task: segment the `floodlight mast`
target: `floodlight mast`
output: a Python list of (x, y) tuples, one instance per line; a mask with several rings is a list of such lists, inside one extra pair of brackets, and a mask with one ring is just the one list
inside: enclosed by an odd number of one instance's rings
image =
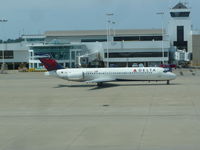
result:
[(106, 14), (107, 18), (107, 66), (109, 69), (109, 52), (108, 48), (109, 50), (108, 46), (110, 34), (110, 24), (112, 21), (111, 22), (110, 17), (114, 15), (113, 13), (108, 13)]
[[(2, 39), (2, 62), (1, 69), (0, 73), (2, 74), (6, 72), (4, 70), (5, 68), (5, 63), (4, 52), (3, 41), (3, 37)], [(0, 23), (5, 23), (9, 21), (6, 19), (0, 19)]]
[(162, 64), (164, 64), (164, 12), (158, 12), (155, 14), (160, 15), (162, 16)]

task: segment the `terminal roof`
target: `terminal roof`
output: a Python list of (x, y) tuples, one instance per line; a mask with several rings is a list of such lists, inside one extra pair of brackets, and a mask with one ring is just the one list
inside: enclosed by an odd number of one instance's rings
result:
[[(102, 35), (106, 35), (107, 31), (105, 30), (75, 30), (69, 31), (71, 30), (66, 31), (67, 30), (63, 31), (49, 31), (45, 32), (45, 36), (75, 36), (85, 36), (90, 35), (88, 36)], [(158, 35), (162, 34), (162, 30), (160, 29), (125, 29), (121, 30), (117, 29), (119, 30), (115, 30), (115, 34), (118, 35)]]

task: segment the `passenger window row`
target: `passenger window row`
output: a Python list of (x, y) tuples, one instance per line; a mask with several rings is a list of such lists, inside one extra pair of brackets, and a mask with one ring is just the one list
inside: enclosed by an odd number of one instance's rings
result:
[[(117, 74), (132, 74), (141, 73), (143, 72), (97, 72), (99, 73), (91, 72), (87, 72), (84, 74), (114, 74), (112, 75)], [(144, 72), (142, 73), (148, 74), (152, 74), (154, 72)]]

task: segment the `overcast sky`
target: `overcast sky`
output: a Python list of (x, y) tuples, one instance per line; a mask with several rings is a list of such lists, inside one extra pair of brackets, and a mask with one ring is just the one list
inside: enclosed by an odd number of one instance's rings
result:
[[(142, 29), (161, 28), (161, 17), (155, 14), (156, 12), (163, 11), (166, 13), (164, 18), (166, 27), (169, 14), (169, 8), (176, 4), (181, 0), (0, 0), (1, 7), (0, 12), (0, 19), (6, 19), (9, 21), (6, 23), (0, 23), (0, 40), (3, 36), (4, 39), (12, 38), (16, 38), (23, 34), (41, 34), (49, 30), (85, 30), (106, 29), (106, 13), (114, 13), (113, 19), (116, 23), (114, 28), (119, 29)], [(200, 21), (199, 17), (200, 11), (200, 0), (186, 0), (189, 1), (189, 5), (192, 9), (192, 20), (194, 28), (200, 29)]]

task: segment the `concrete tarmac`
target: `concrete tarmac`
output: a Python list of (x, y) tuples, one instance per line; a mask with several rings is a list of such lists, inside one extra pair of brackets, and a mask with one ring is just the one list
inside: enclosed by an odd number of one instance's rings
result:
[(119, 82), (107, 83), (101, 88), (96, 87), (95, 84), (77, 83), (44, 76), (43, 73), (18, 73), (14, 72), (7, 74), (0, 74), (0, 150), (200, 150), (200, 70), (183, 70), (180, 74), (180, 70), (176, 70), (177, 79), (171, 82), (171, 85), (166, 85), (166, 82)]

